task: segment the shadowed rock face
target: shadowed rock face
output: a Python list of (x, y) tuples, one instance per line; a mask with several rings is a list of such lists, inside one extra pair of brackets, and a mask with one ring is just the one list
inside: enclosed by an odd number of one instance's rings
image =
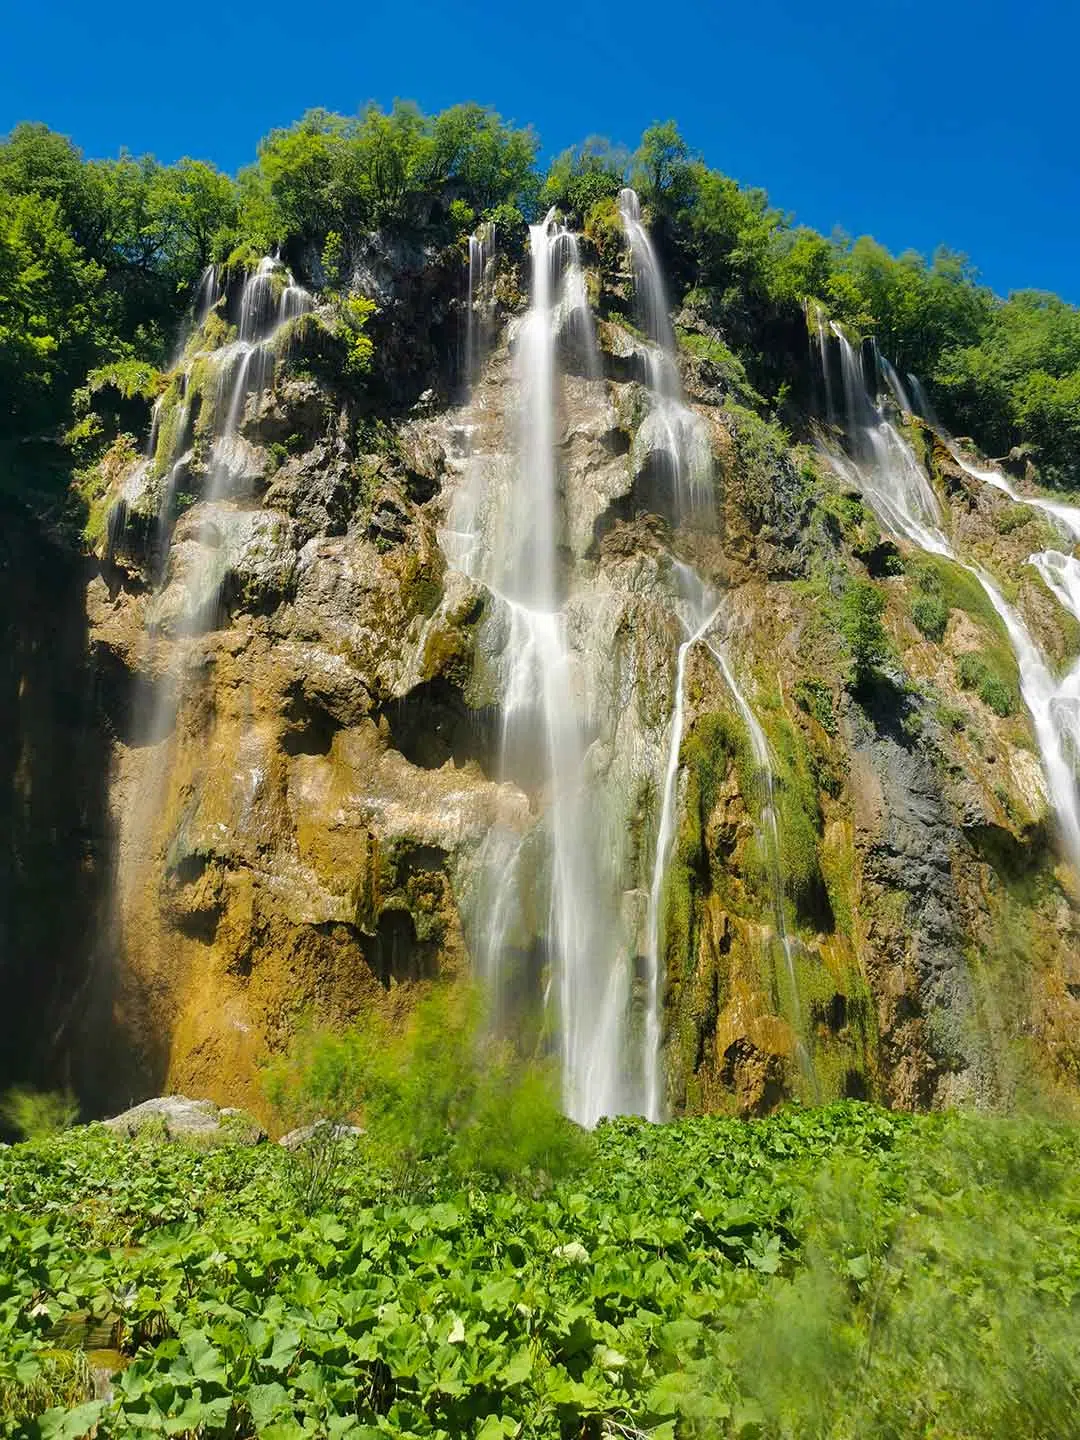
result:
[(96, 1095), (93, 1066), (81, 1064), (85, 1026), (100, 1023), (103, 1043), (123, 1046), (103, 1005), (102, 898), (108, 889), (110, 744), (103, 695), (109, 678), (96, 672), (83, 597), (88, 571), (85, 563), (40, 535), (27, 515), (5, 504), (0, 515), (0, 721), (4, 755), (0, 771), (0, 971), (6, 999), (0, 1018), (0, 1089), (13, 1082), (72, 1083), (90, 1098)]
[[(462, 976), (478, 962), (494, 840), (526, 858), (523, 913), (509, 936), (508, 1012), (534, 1011), (550, 962), (542, 834), (546, 780), (501, 741), (510, 626), (505, 606), (455, 552), (452, 533), (473, 485), (482, 503), (509, 481), (517, 443), (511, 316), (493, 311), (494, 345), (468, 405), (448, 404), (455, 288), (447, 258), (409, 254), (367, 256), (365, 273), (381, 297), (379, 430), (331, 380), (283, 374), (241, 417), (233, 492), (180, 516), (161, 578), (147, 559), (147, 524), (160, 501), (128, 476), (105, 560), (88, 570), (47, 551), (27, 530), (4, 535), (0, 587), (10, 624), (0, 652), (0, 702), (9, 749), (0, 804), (11, 857), (0, 875), (0, 964), (20, 1003), (7, 1009), (12, 1078), (73, 1076), (95, 1109), (171, 1089), (261, 1111), (257, 1061), (281, 1046), (306, 1010), (341, 1023), (372, 1009), (401, 1019), (430, 980)], [(687, 656), (675, 830), (663, 901), (664, 1034), (669, 1107), (763, 1113), (785, 1097), (875, 1096), (903, 1106), (1008, 1100), (1017, 1081), (1016, 1043), (1048, 1083), (1071, 1089), (1080, 1073), (1080, 930), (1071, 879), (1053, 858), (1045, 787), (1024, 713), (999, 718), (957, 681), (956, 656), (994, 641), (983, 619), (953, 606), (943, 643), (928, 642), (910, 619), (915, 581), (812, 457), (752, 434), (723, 367), (696, 357), (684, 365), (683, 386), (711, 447), (715, 481), (705, 513), (682, 525), (665, 499), (666, 463), (643, 427), (642, 357), (603, 283), (602, 377), (575, 366), (560, 390), (557, 430), (570, 682), (586, 724), (586, 765), (603, 864), (638, 1008), (643, 1004), (645, 921), (680, 642), (672, 553), (695, 569), (723, 601), (713, 632), (759, 721), (773, 756), (782, 900), (794, 937), (795, 1005), (778, 941), (761, 787), (732, 690), (704, 644)], [(1056, 659), (1077, 648), (1046, 593), (1023, 571), (1023, 539), (994, 527), (997, 501), (937, 454), (930, 461), (962, 541), (1022, 576), (1020, 603)], [(853, 689), (835, 604), (850, 577), (881, 584), (892, 658), (873, 687)], [(410, 350), (429, 303), (439, 323)], [(49, 1015), (49, 1046), (27, 1015)]]

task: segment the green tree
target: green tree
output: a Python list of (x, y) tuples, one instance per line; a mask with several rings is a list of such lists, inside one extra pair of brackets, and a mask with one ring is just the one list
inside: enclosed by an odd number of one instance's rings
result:
[(643, 199), (659, 209), (673, 214), (689, 202), (694, 188), (695, 169), (688, 146), (674, 120), (653, 124), (643, 133), (639, 147), (633, 157), (631, 169), (632, 182)]
[(598, 201), (614, 198), (624, 183), (630, 157), (622, 147), (615, 147), (606, 138), (593, 136), (580, 145), (565, 150), (552, 161), (540, 193), (540, 206), (545, 209), (555, 206), (567, 213), (583, 219)]

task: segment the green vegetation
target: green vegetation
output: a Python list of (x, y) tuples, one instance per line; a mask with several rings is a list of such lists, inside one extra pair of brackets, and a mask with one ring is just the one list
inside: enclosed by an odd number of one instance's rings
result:
[(301, 1025), (287, 1054), (267, 1067), (264, 1088), (283, 1128), (313, 1127), (312, 1142), (295, 1151), (297, 1192), (303, 1208), (313, 1210), (333, 1197), (342, 1159), (342, 1128), (355, 1118), (363, 1118), (366, 1151), (397, 1195), (414, 1199), (425, 1192), (434, 1165), (462, 1177), (480, 1170), (508, 1184), (527, 1184), (565, 1171), (582, 1152), (577, 1133), (559, 1116), (557, 1078), (548, 1067), (522, 1061), (510, 1045), (494, 1039), (483, 1022), (479, 996), (463, 987), (432, 993), (417, 1005), (402, 1033), (372, 1015), (351, 1030), (337, 1032)]
[(956, 663), (957, 679), (962, 688), (974, 690), (985, 704), (999, 716), (1005, 717), (1015, 713), (1018, 708), (1019, 700), (1010, 674), (1002, 674), (996, 663), (996, 658), (992, 652), (980, 651), (967, 651), (958, 657)]
[(881, 619), (886, 607), (886, 597), (880, 587), (867, 580), (851, 579), (845, 588), (840, 603), (839, 628), (848, 648), (851, 659), (850, 682), (856, 688), (866, 683), (888, 657), (890, 652), (888, 640)]
[(940, 595), (928, 594), (919, 594), (912, 602), (911, 612), (913, 621), (925, 637), (939, 644), (943, 640), (947, 626), (949, 615), (949, 607)]
[(350, 241), (372, 230), (389, 227), (440, 232), (449, 240), (505, 207), (531, 213), (541, 183), (533, 165), (539, 142), (531, 130), (508, 127), (494, 112), (474, 104), (458, 105), (429, 118), (414, 105), (398, 101), (388, 114), (371, 104), (357, 117), (349, 118), (323, 110), (312, 110), (290, 128), (275, 130), (259, 144), (257, 163), (239, 174), (240, 224), (245, 241), (262, 251), (313, 241), (325, 257), (334, 284), (345, 268)]
[(41, 1092), (22, 1086), (16, 1086), (7, 1091), (0, 1099), (0, 1121), (20, 1138), (39, 1139), (71, 1127), (79, 1119), (79, 1104), (71, 1092)]
[[(30, 1437), (101, 1435), (440, 1437), (745, 1437), (1073, 1435), (1080, 1384), (1080, 1138), (1071, 1127), (951, 1116), (902, 1117), (849, 1102), (748, 1123), (710, 1118), (654, 1127), (632, 1119), (602, 1124), (576, 1170), (529, 1190), (508, 1188), (479, 1168), (466, 1175), (430, 1159), (425, 1203), (399, 1198), (360, 1138), (350, 1143), (333, 1206), (309, 1215), (297, 1208), (288, 1155), (275, 1145), (199, 1148), (147, 1138), (123, 1140), (96, 1126), (0, 1153), (0, 1180), (8, 1203), (0, 1220), (0, 1434)], [(90, 1364), (114, 1372), (111, 1399), (91, 1395)]]
[[(237, 207), (234, 182), (208, 165), (188, 159), (164, 167), (149, 157), (87, 162), (70, 141), (35, 123), (18, 126), (0, 145), (0, 392), (3, 396), (5, 440), (53, 432), (66, 423), (73, 393), (92, 371), (130, 361), (148, 371), (164, 361), (200, 273), (211, 258), (223, 255), (236, 231)], [(131, 394), (132, 372), (114, 368), (111, 380), (124, 376), (121, 388)]]
[(796, 704), (806, 713), (814, 717), (828, 734), (835, 735), (837, 726), (833, 705), (832, 690), (823, 680), (804, 676), (796, 681), (793, 693)]
[[(930, 262), (910, 251), (895, 258), (870, 238), (823, 237), (773, 208), (761, 189), (743, 187), (696, 158), (672, 121), (652, 126), (633, 155), (597, 136), (557, 156), (543, 175), (537, 168), (538, 137), (476, 104), (457, 105), (432, 117), (401, 101), (387, 113), (372, 105), (352, 118), (317, 109), (261, 141), (256, 161), (234, 179), (193, 158), (166, 167), (148, 156), (88, 161), (69, 139), (36, 124), (20, 124), (0, 145), (0, 384), (4, 409), (3, 483), (10, 489), (15, 468), (63, 486), (68, 472), (39, 446), (53, 446), (69, 428), (80, 465), (91, 446), (143, 427), (154, 375), (165, 362), (204, 265), (213, 260), (242, 267), (276, 247), (309, 285), (340, 291), (348, 282), (357, 248), (377, 229), (439, 245), (455, 243), (483, 218), (492, 222), (513, 254), (526, 221), (553, 205), (584, 228), (604, 266), (616, 265), (622, 241), (613, 197), (627, 179), (638, 187), (678, 303), (686, 302), (724, 341), (687, 337), (686, 345), (716, 365), (735, 396), (781, 410), (807, 387), (802, 305), (812, 299), (856, 333), (873, 331), (900, 369), (917, 370), (952, 429), (973, 435), (991, 453), (1022, 446), (1048, 484), (1080, 484), (1080, 310), (1051, 295), (1026, 290), (1001, 301), (980, 285), (965, 258), (940, 249)], [(765, 461), (766, 438), (736, 424), (737, 442)], [(371, 362), (363, 342), (350, 362), (358, 374)], [(111, 408), (105, 424), (94, 419), (102, 404)]]

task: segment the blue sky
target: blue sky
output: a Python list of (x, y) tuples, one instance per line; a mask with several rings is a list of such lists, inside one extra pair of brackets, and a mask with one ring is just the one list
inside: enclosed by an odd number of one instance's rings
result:
[(278, 0), (201, 6), (71, 0), (7, 0), (0, 47), (0, 132), (22, 119), (39, 119), (72, 136), (90, 156), (149, 151), (168, 161), (187, 153), (232, 169), (252, 159), (258, 137), (315, 105), (352, 113), (367, 100), (415, 99), (426, 111), (467, 99), (493, 105), (509, 118), (536, 126), (547, 154), (596, 132), (632, 146), (650, 121), (675, 117), (694, 150), (737, 179), (766, 187), (774, 203), (819, 229), (871, 233), (894, 250), (946, 243), (968, 254), (997, 291), (1028, 286), (1052, 289), (1080, 303), (1080, 125), (1078, 119), (1080, 9), (1073, 0), (832, 0), (757, 0), (716, 3), (574, 0), (545, 6), (474, 0), (283, 4)]

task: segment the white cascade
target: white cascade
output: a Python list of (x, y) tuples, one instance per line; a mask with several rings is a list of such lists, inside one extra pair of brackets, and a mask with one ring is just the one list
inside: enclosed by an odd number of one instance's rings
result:
[(490, 222), (483, 222), (468, 239), (468, 273), (466, 311), (465, 378), (467, 388), (471, 388), (478, 376), (483, 348), (483, 316), (476, 313), (482, 307), (483, 287), (488, 263), (493, 252), (494, 229)]
[(640, 324), (647, 340), (645, 381), (651, 396), (650, 411), (641, 425), (636, 444), (642, 452), (664, 454), (671, 469), (675, 518), (685, 520), (702, 511), (708, 505), (712, 468), (711, 444), (703, 420), (686, 404), (679, 375), (675, 338), (670, 318), (668, 298), (659, 261), (651, 237), (641, 218), (639, 198), (632, 188), (623, 188), (618, 195), (618, 206), (625, 237), (631, 254)]
[[(1080, 558), (1052, 550), (1034, 554), (1028, 558), (1060, 603), (1076, 620), (1080, 622)], [(1050, 702), (1057, 728), (1062, 735), (1074, 766), (1080, 766), (1080, 659), (1076, 659), (1071, 669), (1058, 682), (1056, 694)]]
[(1045, 774), (1049, 798), (1056, 813), (1065, 855), (1080, 870), (1080, 788), (1068, 751), (1068, 727), (1063, 725), (1059, 686), (1019, 613), (1009, 604), (985, 569), (960, 561), (942, 528), (939, 503), (926, 475), (906, 440), (875, 403), (865, 385), (858, 356), (839, 326), (831, 326), (840, 346), (847, 416), (846, 430), (851, 456), (828, 444), (826, 455), (836, 471), (868, 500), (883, 526), (922, 550), (961, 563), (979, 582), (1004, 625), (1017, 660), (1022, 697), (1031, 714)]
[(1074, 543), (1080, 539), (1080, 507), (1019, 491), (1002, 472), (986, 465), (976, 465), (963, 451), (939, 420), (918, 378), (913, 375), (907, 377), (914, 403), (891, 365), (883, 360), (883, 370), (894, 399), (902, 411), (919, 415), (931, 425), (962, 470), (971, 477), (1002, 492), (1015, 502), (1039, 510), (1052, 518)]
[[(506, 484), (494, 483), (480, 456), (474, 454), (439, 539), (451, 563), (484, 584), (492, 594), (502, 702), (501, 764), (504, 777), (525, 784), (540, 805), (546, 880), (548, 999), (561, 1065), (564, 1110), (580, 1123), (592, 1125), (604, 1115), (643, 1110), (643, 1083), (634, 1066), (631, 1019), (632, 975), (604, 862), (596, 804), (590, 804), (582, 707), (581, 661), (568, 638), (567, 604), (572, 588), (562, 551), (563, 496), (556, 454), (560, 383), (558, 354), (567, 337), (593, 369), (595, 350), (576, 241), (550, 215), (530, 228), (531, 304), (514, 337), (515, 370), (520, 399), (515, 463)], [(486, 847), (476, 959), (496, 1000), (512, 988), (513, 938), (536, 867), (536, 846), (497, 828)]]

